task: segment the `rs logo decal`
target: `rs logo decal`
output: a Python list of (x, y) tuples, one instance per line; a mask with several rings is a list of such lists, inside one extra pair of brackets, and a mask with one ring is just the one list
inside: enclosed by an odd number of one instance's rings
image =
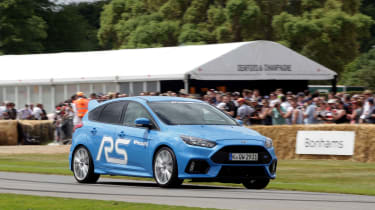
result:
[[(123, 156), (123, 160), (121, 157), (121, 159), (109, 157), (108, 153), (112, 153), (114, 148), (114, 144), (113, 139), (112, 137), (105, 136), (102, 140), (98, 153), (96, 160), (99, 161), (100, 161), (103, 149), (104, 148), (104, 152), (105, 156), (107, 162), (118, 164), (122, 164), (126, 165), (128, 161), (128, 158), (126, 150), (118, 147), (120, 144), (124, 145), (128, 145), (130, 142), (130, 140), (126, 139), (117, 139), (115, 145), (115, 152), (118, 154)], [(110, 145), (104, 147), (104, 146), (105, 143), (109, 143)]]

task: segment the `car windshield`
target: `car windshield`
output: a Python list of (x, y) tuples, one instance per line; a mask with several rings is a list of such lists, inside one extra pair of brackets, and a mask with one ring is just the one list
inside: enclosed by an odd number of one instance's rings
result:
[(237, 125), (236, 121), (225, 114), (221, 111), (208, 104), (203, 103), (189, 102), (151, 102), (149, 104), (151, 108), (158, 117), (165, 123), (169, 125)]

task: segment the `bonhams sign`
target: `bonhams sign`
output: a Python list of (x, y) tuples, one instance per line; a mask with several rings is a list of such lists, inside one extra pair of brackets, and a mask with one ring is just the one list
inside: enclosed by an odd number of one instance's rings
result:
[(268, 72), (285, 72), (292, 71), (292, 65), (275, 65), (266, 64), (262, 65), (238, 65), (237, 67), (237, 71), (244, 72), (263, 72), (261, 71)]
[(297, 135), (296, 150), (296, 154), (307, 154), (328, 155), (353, 155), (354, 151), (355, 132), (351, 131), (298, 131)]

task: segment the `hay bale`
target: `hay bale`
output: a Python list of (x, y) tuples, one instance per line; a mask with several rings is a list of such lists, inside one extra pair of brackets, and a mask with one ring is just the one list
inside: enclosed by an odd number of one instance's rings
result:
[(12, 120), (3, 120), (5, 121), (0, 121), (0, 145), (17, 145), (18, 143), (17, 123), (17, 121), (13, 120)]
[(22, 133), (23, 141), (25, 141), (25, 138), (29, 137), (37, 139), (42, 144), (46, 143), (54, 139), (54, 126), (53, 121), (47, 120), (22, 120), (18, 121), (19, 125), (19, 131), (21, 136)]
[[(275, 152), (279, 159), (324, 159), (347, 160), (351, 160), (365, 162), (375, 162), (375, 125), (370, 125), (366, 124), (358, 125), (343, 124), (339, 125), (333, 124), (321, 124), (317, 125), (290, 125), (268, 126), (254, 126), (248, 127), (255, 130), (265, 136), (272, 138), (274, 142)], [(310, 130), (333, 131), (354, 131), (356, 136), (355, 137), (355, 147), (353, 156), (331, 155), (299, 155), (295, 154), (296, 146), (296, 139), (298, 130)]]

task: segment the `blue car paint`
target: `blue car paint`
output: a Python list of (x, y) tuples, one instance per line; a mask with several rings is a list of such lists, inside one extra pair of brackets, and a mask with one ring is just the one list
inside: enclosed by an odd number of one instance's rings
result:
[[(89, 112), (98, 106), (117, 101), (134, 101), (143, 105), (148, 111), (159, 128), (158, 130), (149, 130), (145, 128), (137, 128), (118, 125), (106, 124), (88, 120), (87, 113), (82, 120), (83, 126), (75, 131), (69, 155), (70, 168), (72, 171), (72, 156), (75, 149), (81, 145), (87, 147), (94, 162), (94, 172), (100, 174), (121, 175), (143, 177), (153, 177), (153, 157), (158, 148), (165, 146), (170, 147), (174, 152), (176, 156), (178, 168), (178, 177), (183, 179), (198, 178), (216, 178), (222, 166), (264, 166), (269, 178), (274, 179), (276, 175), (270, 173), (269, 168), (270, 164), (277, 159), (273, 148), (265, 148), (264, 146), (266, 138), (255, 131), (245, 127), (240, 126), (220, 125), (167, 125), (161, 121), (148, 105), (149, 102), (160, 101), (168, 101), (204, 103), (198, 100), (173, 97), (128, 97), (107, 101), (99, 104), (95, 101), (89, 102)], [(263, 147), (267, 150), (271, 157), (271, 161), (266, 164), (218, 164), (213, 162), (210, 158), (218, 151), (224, 147), (229, 146), (238, 146), (255, 145)], [(127, 145), (122, 145), (128, 154), (128, 165), (109, 163), (105, 161), (104, 154), (101, 155), (100, 161), (97, 161), (99, 149), (103, 136), (107, 136), (110, 129), (113, 133), (117, 133), (123, 129), (127, 130), (126, 134), (131, 134), (125, 137), (132, 141)], [(186, 173), (185, 169), (191, 159), (206, 160), (210, 167), (206, 174), (194, 174)], [(208, 148), (189, 145), (180, 139), (180, 135), (186, 135), (205, 139), (215, 141), (217, 145), (212, 148)], [(116, 158), (120, 158), (120, 156), (113, 151), (109, 156)], [(114, 142), (116, 142), (117, 137), (112, 135)], [(92, 127), (98, 127), (95, 131)], [(136, 139), (138, 144), (134, 144)]]

